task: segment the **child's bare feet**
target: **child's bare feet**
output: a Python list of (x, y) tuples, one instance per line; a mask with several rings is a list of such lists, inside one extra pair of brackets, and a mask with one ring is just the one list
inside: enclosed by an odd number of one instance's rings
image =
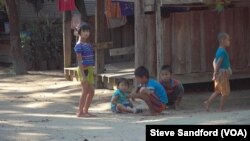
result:
[(79, 113), (78, 112), (77, 117), (95, 117), (97, 116), (89, 113)]
[(209, 106), (210, 106), (208, 102), (209, 101), (204, 101), (204, 107), (207, 109), (205, 110), (209, 112)]

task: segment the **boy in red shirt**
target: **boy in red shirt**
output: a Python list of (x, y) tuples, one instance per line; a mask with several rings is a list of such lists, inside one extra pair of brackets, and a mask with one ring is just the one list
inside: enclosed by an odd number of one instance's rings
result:
[(180, 103), (184, 93), (184, 89), (182, 84), (177, 80), (172, 77), (172, 70), (170, 66), (169, 65), (166, 65), (162, 66), (160, 74), (160, 82), (164, 88), (166, 92), (169, 99), (169, 101), (167, 105), (172, 107), (172, 105), (174, 109), (178, 109)]

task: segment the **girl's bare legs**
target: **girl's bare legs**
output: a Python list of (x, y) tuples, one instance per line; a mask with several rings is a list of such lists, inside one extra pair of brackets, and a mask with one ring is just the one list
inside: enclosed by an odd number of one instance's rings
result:
[(77, 115), (79, 117), (84, 115), (85, 113), (85, 111), (83, 111), (85, 103), (86, 103), (87, 94), (89, 90), (88, 91), (89, 87), (88, 89), (88, 83), (86, 82), (82, 82), (82, 93), (79, 100), (79, 107)]
[(89, 108), (91, 103), (92, 103), (93, 98), (94, 94), (94, 86), (88, 83), (88, 91), (84, 105), (83, 110), (83, 112), (89, 116), (94, 116), (90, 114), (89, 115), (88, 110)]

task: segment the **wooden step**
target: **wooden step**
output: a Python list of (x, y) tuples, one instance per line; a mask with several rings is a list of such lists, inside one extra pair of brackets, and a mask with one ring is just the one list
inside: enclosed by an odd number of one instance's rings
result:
[(77, 73), (77, 67), (72, 67), (70, 68), (64, 68), (64, 75), (66, 79), (66, 80), (73, 81), (79, 81)]

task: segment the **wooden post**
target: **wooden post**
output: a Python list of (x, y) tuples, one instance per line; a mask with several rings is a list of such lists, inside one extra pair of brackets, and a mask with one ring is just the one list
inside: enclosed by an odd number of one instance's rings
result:
[(71, 11), (66, 11), (64, 12), (63, 13), (63, 40), (64, 56), (64, 68), (72, 66), (71, 65), (71, 37), (72, 39), (71, 30)]
[(145, 56), (144, 49), (144, 33), (144, 22), (143, 24), (144, 18), (142, 12), (143, 1), (141, 0), (135, 0), (135, 31), (135, 68), (140, 67), (138, 66), (144, 65), (144, 54)]
[(157, 58), (156, 56), (157, 60), (157, 77), (159, 78), (160, 69), (163, 64), (162, 65), (163, 60), (162, 62), (163, 57), (163, 53), (162, 38), (162, 26), (161, 11), (161, 0), (156, 0), (156, 42)]
[[(250, 32), (250, 7), (248, 10), (248, 34), (247, 38), (248, 36), (247, 41), (247, 46), (250, 47), (250, 34), (249, 36)], [(248, 67), (250, 67), (250, 50), (249, 48), (248, 55)], [(231, 67), (232, 67), (232, 66), (231, 65)]]
[[(109, 35), (109, 31), (106, 25), (105, 14), (104, 16), (105, 6), (105, 1), (103, 0), (97, 0), (96, 12), (95, 17), (95, 43), (104, 42), (109, 41), (110, 37)], [(96, 74), (105, 72), (104, 71), (105, 63), (104, 57), (105, 59), (105, 51), (103, 50), (96, 50), (95, 59), (95, 72)]]

